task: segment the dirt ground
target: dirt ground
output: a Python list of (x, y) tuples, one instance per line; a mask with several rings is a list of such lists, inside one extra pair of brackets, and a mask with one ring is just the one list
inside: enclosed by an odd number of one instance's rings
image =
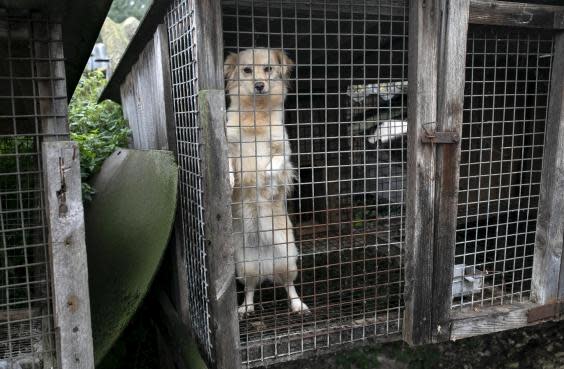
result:
[(276, 366), (276, 369), (367, 369), (373, 368), (382, 369), (462, 369), (564, 369), (564, 321), (547, 323), (532, 327), (466, 339), (453, 342), (425, 346), (413, 349), (401, 342), (375, 345), (358, 349), (293, 362), (287, 366)]

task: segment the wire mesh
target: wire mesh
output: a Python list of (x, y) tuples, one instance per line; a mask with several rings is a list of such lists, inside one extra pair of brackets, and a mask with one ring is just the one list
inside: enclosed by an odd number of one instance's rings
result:
[(0, 367), (13, 368), (50, 368), (56, 366), (53, 324), (50, 290), (50, 276), (41, 164), (41, 142), (46, 137), (45, 122), (66, 118), (53, 109), (53, 101), (67, 99), (63, 93), (60, 97), (53, 86), (56, 81), (64, 81), (64, 77), (52, 74), (63, 61), (53, 50), (62, 51), (62, 39), (52, 37), (51, 29), (60, 25), (29, 14), (13, 14), (0, 10), (0, 240)]
[(238, 285), (239, 321), (243, 363), (249, 366), (284, 360), (292, 356), (378, 336), (388, 339), (401, 331), (403, 279), (404, 197), (406, 159), (407, 27), (407, 4), (395, 1), (331, 1), (315, 2), (295, 0), (239, 1), (223, 0), (224, 47), (228, 54), (225, 65), (228, 95), (227, 132), (233, 189), (233, 235)]
[(198, 113), (198, 69), (197, 58), (198, 52), (195, 42), (195, 13), (194, 2), (189, 0), (176, 0), (171, 5), (167, 14), (167, 18), (172, 86), (173, 109), (176, 128), (177, 146), (177, 158), (180, 169), (179, 184), (181, 227), (182, 240), (185, 253), (188, 277), (188, 304), (192, 328), (208, 362), (213, 362), (212, 351), (213, 347), (210, 338), (209, 307), (207, 271), (206, 235), (204, 231), (204, 209), (200, 150), (201, 140), (201, 129)]
[(493, 27), (473, 27), (468, 33), (466, 78), (462, 132), (457, 237), (455, 260), (455, 275), (460, 274), (460, 284), (453, 287), (453, 308), (505, 304), (530, 300), (532, 267), (539, 196), (553, 44), (553, 36), (541, 32), (513, 30)]

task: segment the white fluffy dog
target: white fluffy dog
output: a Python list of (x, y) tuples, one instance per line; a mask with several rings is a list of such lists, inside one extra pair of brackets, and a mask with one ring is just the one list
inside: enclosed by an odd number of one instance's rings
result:
[(293, 283), (298, 274), (297, 265), (298, 252), (293, 233), (293, 226), (286, 209), (286, 197), (295, 175), (290, 158), (291, 151), (283, 121), (283, 108), (287, 87), (287, 80), (293, 67), (293, 62), (282, 50), (264, 49), (249, 49), (236, 54), (230, 54), (225, 61), (224, 71), (230, 103), (227, 113), (227, 137), (229, 145), (229, 164), (233, 189), (232, 208), (236, 267), (237, 278), (245, 285), (245, 296), (243, 304), (238, 308), (239, 314), (254, 312), (254, 292), (261, 282), (268, 280), (285, 287), (290, 301), (291, 311), (304, 313), (309, 308), (300, 300)]

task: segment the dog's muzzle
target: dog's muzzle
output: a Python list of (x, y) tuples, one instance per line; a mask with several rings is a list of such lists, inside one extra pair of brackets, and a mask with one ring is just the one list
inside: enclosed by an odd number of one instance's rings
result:
[(266, 83), (260, 82), (256, 82), (255, 85), (255, 91), (258, 93), (262, 93), (264, 92), (265, 84)]

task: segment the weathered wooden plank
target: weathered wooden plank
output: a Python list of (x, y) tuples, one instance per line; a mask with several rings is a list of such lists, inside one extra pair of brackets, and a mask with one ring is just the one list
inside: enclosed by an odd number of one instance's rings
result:
[(198, 53), (198, 87), (203, 90), (212, 89), (224, 90), (223, 65), (223, 60), (224, 56), (223, 49), (223, 33), (221, 1), (217, 0), (195, 0), (195, 17)]
[(507, 305), (483, 308), (478, 312), (474, 310), (464, 313), (460, 313), (453, 317), (450, 338), (452, 340), (456, 340), (484, 334), (489, 334), (506, 330), (524, 327), (528, 325), (527, 319), (528, 311), (537, 305), (530, 303)]
[(166, 31), (166, 27), (160, 26), (141, 52), (128, 74), (126, 75), (123, 83), (120, 87), (120, 94), (124, 113), (132, 132), (132, 147), (138, 149), (153, 149), (168, 150), (171, 145), (175, 146), (174, 136), (169, 137), (168, 118), (166, 108), (170, 109), (171, 96), (171, 89), (165, 89), (165, 78), (170, 78), (170, 74), (165, 74), (169, 61), (162, 57), (163, 44), (168, 46), (168, 37)]
[[(449, 327), (454, 260), (457, 220), (457, 196), (459, 177), (460, 151), (460, 141), (454, 143), (438, 144), (436, 162), (437, 173), (436, 182), (436, 195), (433, 262), (433, 301), (432, 316), (433, 342), (448, 340), (450, 335)], [(461, 132), (464, 92), (466, 51), (468, 23), (469, 0), (450, 0), (445, 2), (443, 12), (438, 80), (437, 132), (451, 132), (457, 134), (460, 138)]]
[(431, 341), (432, 303), (433, 231), (434, 227), (435, 173), (435, 148), (431, 145), (422, 144), (421, 137), (425, 126), (436, 121), (437, 96), (438, 38), (440, 24), (441, 0), (422, 1), (412, 0), (410, 4), (409, 27), (409, 89), (408, 94), (409, 108), (407, 183), (406, 218), (406, 272), (405, 291), (406, 307), (404, 321), (404, 339), (410, 344), (420, 344)]
[(236, 296), (234, 253), (231, 237), (232, 233), (231, 220), (231, 194), (228, 171), (227, 150), (227, 143), (225, 133), (225, 98), (224, 89), (219, 90), (200, 90), (198, 99), (201, 125), (203, 135), (202, 150), (202, 173), (204, 177), (205, 233), (209, 247), (207, 249), (209, 263), (210, 319), (216, 365), (220, 368), (238, 368), (241, 364), (238, 318), (236, 310), (237, 303)]
[(165, 75), (164, 71), (170, 60), (164, 59), (163, 50), (168, 47), (168, 35), (165, 27), (161, 24), (157, 28), (153, 37), (153, 48), (154, 68), (153, 81), (157, 95), (158, 93), (158, 99), (154, 104), (156, 121), (157, 145), (164, 150), (170, 150), (170, 146), (175, 145), (175, 141), (169, 141), (168, 132), (166, 109), (169, 104), (166, 99), (171, 97), (171, 90), (166, 91), (165, 86), (164, 78), (171, 75)]
[(74, 368), (94, 369), (94, 364), (88, 279), (81, 186), (81, 181), (78, 146), (72, 142), (43, 142), (43, 162), (47, 217), (49, 228), (49, 248), (52, 267), (52, 283), (54, 314), (54, 320), (57, 336), (57, 360), (61, 369)]
[(552, 6), (502, 1), (480, 0), (471, 0), (469, 22), (479, 24), (533, 28), (554, 29), (564, 29), (564, 6)]
[(562, 281), (562, 264), (564, 229), (564, 92), (564, 33), (560, 33), (555, 37), (555, 42), (551, 87), (547, 120), (542, 173), (533, 267), (532, 291), (535, 302), (542, 304), (553, 302), (559, 297), (564, 298), (564, 287)]
[(68, 138), (67, 110), (67, 96), (66, 91), (64, 58), (61, 25), (56, 23), (46, 23), (38, 13), (33, 16), (38, 19), (33, 23), (34, 47), (36, 58), (42, 58), (35, 61), (35, 73), (34, 77), (42, 77), (38, 82), (39, 112), (42, 116), (41, 125), (42, 132), (46, 141), (64, 139)]
[(163, 23), (158, 26), (156, 33), (158, 34), (158, 41), (160, 49), (156, 51), (160, 58), (162, 77), (163, 89), (164, 108), (162, 111), (164, 114), (163, 118), (165, 123), (166, 137), (168, 150), (172, 151), (176, 154), (177, 152), (176, 141), (176, 126), (174, 116), (172, 89), (172, 83), (169, 44), (167, 25)]

